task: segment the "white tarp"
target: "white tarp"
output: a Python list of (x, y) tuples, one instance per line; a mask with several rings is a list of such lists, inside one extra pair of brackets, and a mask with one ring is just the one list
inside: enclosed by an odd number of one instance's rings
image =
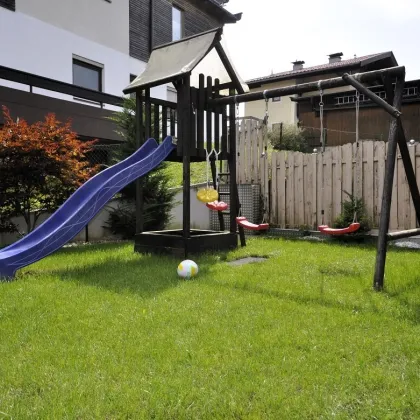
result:
[[(231, 79), (215, 48), (213, 48), (216, 35), (218, 34), (219, 30), (215, 30), (193, 38), (164, 46), (153, 50), (146, 68), (124, 91), (126, 93), (130, 92), (139, 87), (152, 87), (167, 83), (173, 78), (191, 72), (191, 86), (198, 87), (198, 77), (201, 72), (206, 76), (210, 76), (214, 79), (218, 78), (221, 84), (231, 82)], [(241, 79), (235, 70), (237, 77), (245, 91), (248, 91), (248, 87)], [(227, 56), (229, 57), (222, 40), (221, 44)]]

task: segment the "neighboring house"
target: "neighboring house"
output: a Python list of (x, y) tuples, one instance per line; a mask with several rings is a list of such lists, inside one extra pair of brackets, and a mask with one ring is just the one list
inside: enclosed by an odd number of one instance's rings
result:
[[(225, 9), (224, 0), (24, 0), (0, 0), (0, 95), (0, 105), (9, 106), (13, 117), (20, 117), (32, 122), (43, 118), (47, 112), (55, 112), (61, 120), (72, 117), (73, 127), (82, 138), (98, 138), (103, 142), (115, 142), (120, 140), (112, 122), (105, 120), (121, 101), (122, 91), (145, 67), (152, 48), (157, 45), (175, 40), (230, 23), (235, 23), (242, 16), (232, 14)], [(169, 85), (152, 90), (152, 96), (161, 99), (176, 101), (176, 93)], [(72, 85), (88, 89), (91, 100), (81, 99), (84, 94), (83, 89), (72, 91)]]
[[(355, 107), (356, 99), (355, 90), (350, 91), (330, 93), (323, 97), (324, 108), (323, 117), (323, 125), (325, 129), (325, 136), (326, 146), (336, 146), (355, 141), (356, 117)], [(389, 127), (392, 118), (381, 108), (364, 95), (360, 94), (359, 99), (360, 103), (359, 118), (359, 140), (388, 140)], [(402, 120), (407, 140), (413, 139), (420, 142), (420, 80), (405, 81), (401, 111), (402, 111)], [(320, 143), (319, 95), (314, 97), (302, 97), (297, 100), (299, 122), (302, 127), (315, 127), (315, 129), (306, 129), (307, 140), (311, 146), (318, 147)], [(384, 86), (379, 85), (368, 87), (383, 99), (387, 98)]]
[[(327, 63), (305, 68), (305, 61), (295, 61), (291, 70), (262, 77), (257, 78), (247, 81), (250, 91), (259, 91), (267, 89), (277, 88), (340, 76), (347, 72), (351, 74), (395, 66), (398, 64), (392, 52), (386, 52), (359, 57), (348, 59), (342, 60), (343, 53), (338, 53), (330, 54), (329, 59)], [(300, 103), (295, 100), (301, 97), (318, 96), (317, 92), (313, 92), (307, 94), (297, 95), (290, 97), (273, 98), (269, 100), (269, 125), (284, 123), (287, 124), (296, 124), (300, 119), (298, 103)], [(245, 115), (263, 118), (265, 114), (265, 101), (250, 102), (245, 104)], [(351, 89), (348, 87), (343, 88), (333, 89), (324, 92), (327, 94), (334, 92), (342, 92)]]

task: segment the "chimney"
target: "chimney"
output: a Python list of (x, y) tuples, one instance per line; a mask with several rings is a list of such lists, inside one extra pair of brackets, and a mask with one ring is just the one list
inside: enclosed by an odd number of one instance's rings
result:
[(293, 66), (293, 71), (298, 70), (299, 70), (303, 69), (303, 63), (304, 65), (305, 61), (300, 61), (296, 60), (295, 62), (292, 62)]
[(329, 63), (331, 63), (340, 62), (342, 58), (343, 54), (344, 53), (340, 52), (338, 53), (330, 54), (329, 57)]

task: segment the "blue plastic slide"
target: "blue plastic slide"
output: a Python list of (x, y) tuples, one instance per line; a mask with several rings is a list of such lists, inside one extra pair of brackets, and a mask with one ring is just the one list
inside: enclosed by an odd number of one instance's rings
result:
[(0, 251), (0, 278), (13, 278), (17, 270), (41, 259), (57, 250), (73, 238), (87, 225), (112, 197), (124, 187), (138, 178), (145, 175), (164, 161), (175, 147), (172, 141), (172, 137), (168, 136), (159, 146), (154, 139), (147, 140), (142, 147), (129, 157), (115, 165), (104, 170), (90, 179), (74, 192), (59, 209), (33, 231), (18, 241)]

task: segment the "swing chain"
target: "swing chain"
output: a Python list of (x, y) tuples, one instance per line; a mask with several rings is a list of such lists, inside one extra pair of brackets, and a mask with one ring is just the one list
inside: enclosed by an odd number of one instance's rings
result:
[(356, 146), (359, 147), (359, 117), (360, 99), (360, 93), (357, 89), (356, 91), (356, 131)]
[(326, 150), (325, 149), (325, 138), (324, 134), (323, 117), (324, 111), (323, 94), (323, 90), (321, 86), (321, 81), (319, 81), (318, 84), (319, 91), (320, 97), (319, 107), (320, 113), (320, 142), (322, 147), (322, 151)]
[(234, 95), (234, 101), (236, 109), (236, 119), (240, 118), (239, 117), (239, 103), (237, 101), (237, 95)]
[(267, 126), (268, 125), (269, 113), (268, 108), (268, 104), (269, 100), (266, 95), (267, 90), (264, 90), (263, 92), (263, 96), (265, 100), (265, 109), (264, 124), (265, 125)]

